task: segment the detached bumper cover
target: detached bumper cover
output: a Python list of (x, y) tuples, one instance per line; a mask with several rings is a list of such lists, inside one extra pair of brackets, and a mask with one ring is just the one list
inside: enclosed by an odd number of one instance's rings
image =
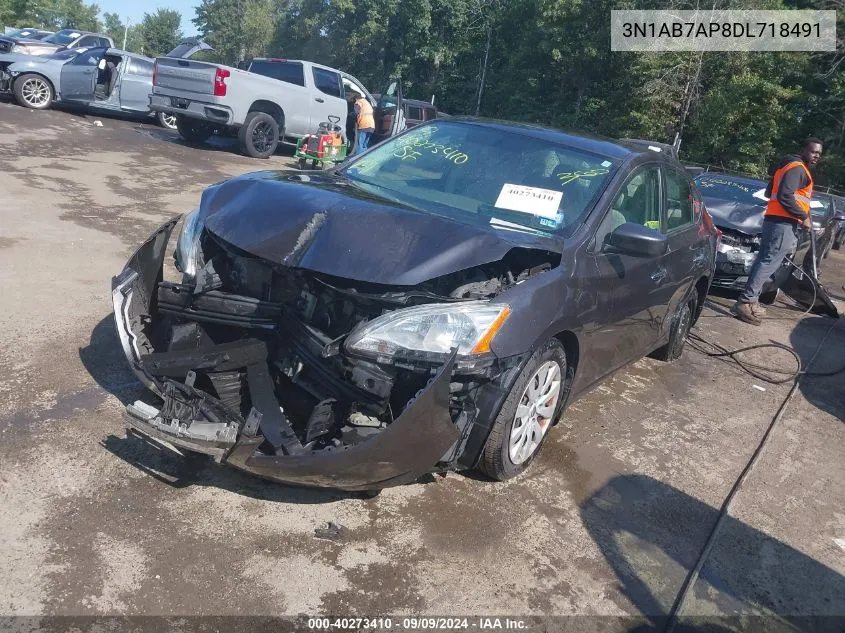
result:
[[(150, 330), (156, 318), (165, 249), (178, 217), (164, 224), (139, 248), (112, 282), (116, 327), (127, 359), (141, 381), (166, 401), (162, 410), (139, 403), (127, 406), (126, 417), (132, 427), (148, 437), (190, 451), (208, 454), (237, 468), (281, 483), (348, 490), (370, 490), (409, 483), (431, 470), (458, 441), (461, 433), (449, 413), (449, 385), (455, 361), (455, 353), (442, 367), (423, 393), (389, 426), (370, 439), (354, 445), (308, 452), (300, 443), (278, 406), (268, 374), (266, 345), (255, 339), (185, 351), (156, 353), (150, 341)], [(177, 383), (176, 376), (192, 375), (192, 369), (212, 368), (229, 370), (235, 367), (245, 368), (253, 409), (245, 421), (236, 413), (227, 411), (217, 399), (193, 388), (192, 378)], [(172, 416), (173, 410), (186, 411), (186, 399), (200, 415), (183, 420)], [(274, 455), (258, 449), (268, 443), (276, 447)]]

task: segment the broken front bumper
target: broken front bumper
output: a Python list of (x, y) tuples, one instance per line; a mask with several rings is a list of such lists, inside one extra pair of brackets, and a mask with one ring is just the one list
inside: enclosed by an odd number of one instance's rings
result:
[[(162, 280), (162, 266), (168, 241), (179, 217), (162, 225), (133, 255), (122, 272), (112, 282), (114, 313), (118, 335), (128, 360), (138, 378), (165, 401), (161, 410), (139, 402), (127, 407), (127, 420), (134, 429), (151, 438), (190, 451), (212, 455), (217, 460), (265, 478), (289, 484), (352, 490), (370, 490), (408, 483), (433, 469), (440, 459), (457, 446), (460, 434), (449, 413), (449, 384), (455, 360), (454, 354), (415, 401), (393, 423), (372, 438), (354, 445), (311, 451), (303, 448), (278, 404), (268, 369), (266, 344), (257, 338), (187, 350), (155, 352), (152, 333), (158, 319), (157, 290)], [(193, 387), (195, 369), (244, 370), (253, 410), (245, 420), (237, 412), (228, 411), (219, 400)]]

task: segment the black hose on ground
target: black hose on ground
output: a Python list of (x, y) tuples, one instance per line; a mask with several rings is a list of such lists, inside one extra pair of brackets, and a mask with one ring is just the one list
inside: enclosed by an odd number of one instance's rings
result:
[[(793, 380), (793, 385), (772, 419), (751, 457), (732, 486), (721, 507), (716, 520), (694, 566), (686, 576), (669, 612), (664, 633), (673, 633), (680, 617), (688, 595), (696, 583), (705, 564), (717, 540), (719, 532), (738, 493), (760, 457), (774, 429), (782, 418), (787, 407), (797, 391), (804, 376), (833, 376), (845, 371), (845, 367), (829, 372), (815, 372), (803, 371), (799, 355), (791, 347), (777, 343), (758, 344), (735, 350), (729, 350), (716, 343), (709, 342), (697, 335), (690, 334), (690, 339), (701, 345), (710, 345), (719, 351), (712, 352), (697, 349), (708, 356), (732, 360), (750, 374), (764, 381), (774, 384), (780, 384)], [(763, 367), (758, 364), (738, 360), (736, 356), (742, 352), (770, 347), (789, 352), (795, 359), (798, 368), (792, 373)], [(836, 320), (825, 333), (807, 365), (808, 369), (813, 364), (828, 337), (840, 321)], [(761, 369), (774, 374), (790, 374), (785, 378), (775, 378), (759, 373)]]

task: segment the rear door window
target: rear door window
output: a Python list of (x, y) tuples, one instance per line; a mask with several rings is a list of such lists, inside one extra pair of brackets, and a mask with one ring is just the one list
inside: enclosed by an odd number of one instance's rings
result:
[(325, 69), (313, 67), (313, 76), (316, 88), (325, 94), (335, 97), (342, 98), (343, 92), (341, 79), (339, 74)]
[(694, 220), (692, 188), (687, 178), (676, 170), (666, 167), (667, 217), (667, 231), (677, 230), (691, 225)]
[(422, 121), (423, 117), (421, 108), (417, 106), (408, 106), (407, 111), (407, 118), (411, 120)]
[(299, 86), (305, 86), (304, 73), (302, 64), (297, 62), (287, 62), (264, 60), (254, 60), (250, 66), (248, 71)]

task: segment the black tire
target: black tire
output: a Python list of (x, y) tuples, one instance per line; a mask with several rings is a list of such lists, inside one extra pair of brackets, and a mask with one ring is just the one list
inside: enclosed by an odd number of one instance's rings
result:
[(41, 75), (29, 73), (19, 77), (14, 81), (13, 91), (15, 99), (19, 104), (27, 108), (41, 110), (49, 108), (52, 104), (55, 97), (55, 92), (51, 82)]
[[(548, 436), (550, 427), (554, 425), (562, 410), (565, 393), (565, 384), (567, 373), (567, 364), (565, 350), (557, 339), (551, 339), (531, 356), (513, 386), (497, 416), (481, 456), (478, 467), (483, 473), (495, 480), (502, 481), (512, 478), (525, 470), (539, 453), (545, 440)], [(526, 393), (529, 383), (546, 362), (557, 363), (560, 373), (560, 385), (553, 415), (549, 419), (543, 436), (529, 457), (517, 465), (511, 458), (509, 447), (512, 433), (516, 420), (517, 409)]]
[(250, 112), (238, 133), (241, 149), (249, 157), (266, 159), (275, 153), (279, 140), (279, 125), (271, 115), (264, 112)]
[(759, 303), (766, 305), (771, 305), (775, 303), (778, 293), (778, 289), (766, 291), (760, 294), (758, 299)]
[(176, 128), (180, 136), (187, 142), (200, 144), (205, 142), (213, 133), (213, 128), (205, 123), (201, 121), (180, 115), (177, 115), (176, 124)]
[(177, 121), (178, 115), (174, 115), (162, 112), (156, 112), (156, 119), (159, 125), (164, 128), (170, 130), (177, 130)]
[(673, 316), (669, 340), (667, 344), (656, 350), (651, 355), (655, 359), (669, 362), (676, 360), (682, 356), (688, 335), (693, 322), (696, 311), (698, 300), (697, 292), (694, 288), (690, 295), (680, 303)]

